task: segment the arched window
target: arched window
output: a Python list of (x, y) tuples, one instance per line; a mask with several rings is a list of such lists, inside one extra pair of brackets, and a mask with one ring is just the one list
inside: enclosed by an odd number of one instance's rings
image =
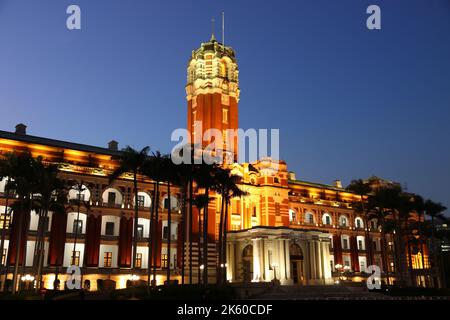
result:
[(332, 220), (330, 214), (326, 213), (322, 216), (322, 223), (325, 225), (331, 225), (332, 221), (331, 223)]
[(108, 188), (103, 192), (102, 199), (104, 204), (110, 206), (119, 206), (123, 203), (123, 199), (122, 195), (120, 191), (114, 188)]
[(356, 228), (360, 228), (358, 229), (364, 228), (364, 224), (362, 218), (358, 217), (355, 220), (355, 224)]
[(79, 199), (82, 201), (89, 201), (91, 196), (91, 194), (87, 186), (83, 185), (79, 186), (77, 185), (73, 185), (69, 191), (69, 199), (71, 200), (75, 200)]
[(348, 220), (349, 219), (345, 216), (343, 215), (339, 217), (339, 225), (342, 227), (347, 227), (349, 225)]
[[(151, 197), (145, 192), (138, 192), (138, 206), (142, 208), (149, 208), (151, 205)], [(134, 196), (133, 198), (133, 204), (135, 201)]]
[(373, 230), (377, 228), (377, 221), (376, 219), (372, 219), (370, 222), (370, 228)]
[(306, 212), (305, 215), (305, 223), (312, 224), (314, 223), (314, 215), (310, 212)]
[(296, 211), (295, 211), (292, 209), (290, 209), (289, 212), (289, 218), (290, 222), (294, 222), (297, 221), (297, 215)]
[[(178, 199), (176, 196), (172, 195), (171, 194), (170, 201), (170, 206), (172, 210), (178, 209), (179, 207)], [(162, 208), (164, 209), (168, 209), (169, 207), (169, 200), (168, 195), (165, 195), (162, 200), (161, 203)]]

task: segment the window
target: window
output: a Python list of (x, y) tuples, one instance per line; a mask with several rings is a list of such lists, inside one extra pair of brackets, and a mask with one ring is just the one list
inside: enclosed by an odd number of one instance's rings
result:
[(167, 240), (168, 238), (168, 226), (164, 226), (163, 229), (163, 239)]
[(357, 218), (356, 221), (356, 228), (363, 228), (362, 220), (359, 218)]
[(226, 123), (224, 124), (228, 123), (228, 110), (224, 108), (222, 111), (223, 111), (222, 117), (223, 123)]
[(257, 215), (256, 211), (256, 207), (253, 207), (253, 210), (252, 217), (256, 217)]
[(73, 233), (76, 234), (81, 234), (82, 232), (83, 226), (83, 222), (84, 221), (75, 219), (73, 223)]
[(9, 229), (11, 217), (8, 213), (6, 216), (6, 221), (5, 218), (5, 214), (4, 212), (0, 214), (0, 229), (3, 229), (4, 227), (4, 222), (5, 224), (5, 228), (8, 229)]
[(280, 183), (279, 180), (279, 178), (277, 177), (274, 178), (274, 183)]
[(167, 258), (167, 254), (162, 254), (162, 268), (166, 268), (167, 266), (167, 261), (168, 263)]
[(340, 218), (340, 224), (342, 227), (346, 227), (347, 225), (347, 218), (343, 216)]
[(3, 266), (6, 265), (7, 249), (3, 249), (2, 260), (1, 258), (1, 263)]
[(362, 240), (358, 240), (358, 250), (364, 250), (363, 241)]
[(115, 226), (114, 222), (106, 222), (105, 229), (105, 235), (110, 236), (114, 236), (114, 232)]
[(378, 250), (377, 242), (374, 238), (373, 243), (373, 250), (376, 251)]
[(361, 272), (366, 271), (366, 264), (364, 260), (361, 260), (360, 263), (360, 270)]
[(343, 249), (348, 249), (349, 248), (348, 243), (348, 239), (346, 238), (344, 238), (342, 239), (343, 243)]
[(371, 229), (376, 229), (376, 225), (375, 221), (372, 220), (370, 223), (371, 225)]
[(142, 239), (144, 234), (144, 226), (140, 224), (137, 227), (137, 235), (138, 239)]
[(325, 215), (325, 224), (327, 225), (331, 225), (331, 217), (329, 215)]
[(138, 253), (136, 254), (136, 258), (135, 267), (137, 268), (141, 268), (142, 266), (142, 253)]
[(105, 252), (104, 255), (104, 267), (110, 268), (112, 265), (112, 252)]
[(74, 266), (79, 266), (80, 258), (80, 251), (72, 251), (72, 256), (71, 265)]
[(314, 222), (314, 217), (312, 213), (306, 213), (305, 220), (306, 224), (307, 223), (313, 224)]
[(350, 267), (350, 261), (349, 260), (345, 260), (344, 262), (344, 266)]
[(85, 195), (81, 193), (77, 193), (76, 196), (76, 200), (83, 201), (85, 200)]
[(116, 193), (114, 192), (109, 192), (108, 195), (108, 204), (109, 206), (113, 206), (115, 205), (116, 197)]
[(138, 195), (138, 199), (137, 202), (138, 200), (137, 204), (138, 202), (138, 207), (144, 207), (145, 203), (145, 197), (142, 195)]

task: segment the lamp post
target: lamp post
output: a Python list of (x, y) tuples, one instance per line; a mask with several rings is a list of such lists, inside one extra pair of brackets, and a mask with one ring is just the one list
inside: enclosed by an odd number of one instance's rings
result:
[(278, 264), (277, 263), (273, 263), (272, 266), (272, 267), (274, 271), (274, 279), (273, 279), (276, 283), (277, 279), (276, 274), (276, 269), (278, 266)]
[(341, 264), (336, 264), (335, 267), (336, 271), (337, 269), (338, 275), (338, 279), (339, 279), (338, 281), (342, 280), (341, 277), (341, 271), (343, 267)]

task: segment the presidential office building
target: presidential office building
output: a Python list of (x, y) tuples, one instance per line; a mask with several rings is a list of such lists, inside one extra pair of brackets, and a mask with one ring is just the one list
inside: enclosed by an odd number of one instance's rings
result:
[[(329, 185), (297, 180), (295, 174), (289, 171), (285, 162), (264, 158), (252, 163), (235, 163), (230, 165), (232, 173), (241, 177), (240, 186), (249, 195), (232, 199), (229, 208), (226, 274), (231, 283), (269, 282), (276, 279), (283, 285), (303, 285), (332, 284), (345, 274), (349, 280), (364, 281), (369, 261), (381, 267), (383, 277), (394, 272), (392, 236), (383, 237), (376, 219), (366, 222), (352, 208), (352, 203), (360, 200), (359, 196), (346, 191), (338, 180)], [(58, 164), (61, 180), (81, 182), (86, 189), (80, 194), (75, 190), (69, 191), (68, 198), (89, 201), (90, 207), (69, 208), (65, 215), (49, 213), (48, 228), (45, 233), (44, 286), (53, 290), (55, 276), (63, 283), (67, 280), (66, 270), (71, 264), (81, 267), (84, 285), (95, 291), (100, 280), (111, 280), (117, 288), (125, 288), (132, 275), (146, 281), (148, 268), (150, 214), (153, 199), (154, 181), (139, 176), (138, 203), (134, 202), (132, 177), (126, 175), (110, 184), (108, 176), (118, 166), (117, 157), (121, 154), (117, 142), (111, 141), (105, 148), (28, 135), (24, 124), (18, 124), (14, 132), (0, 131), (0, 157), (11, 152), (29, 152), (34, 156), (42, 156), (46, 163)], [(187, 127), (192, 133), (195, 141), (195, 127), (201, 122), (202, 132), (210, 128), (217, 128), (226, 135), (226, 129), (238, 129), (239, 73), (234, 49), (220, 43), (213, 37), (192, 52), (187, 69)], [(186, 279), (189, 278), (188, 261), (189, 257), (188, 242), (182, 244), (181, 187), (171, 187), (171, 201), (167, 201), (167, 185), (162, 183), (160, 203), (154, 205), (159, 209), (159, 220), (157, 224), (157, 256), (157, 284), (164, 284), (167, 267), (171, 269), (171, 278), (180, 280), (183, 250), (185, 250)], [(7, 201), (14, 202), (15, 194), (5, 194), (5, 178), (0, 183), (0, 221), (7, 229), (2, 264), (7, 267), (8, 279), (12, 279), (13, 267), (18, 258), (21, 276), (33, 271), (38, 222), (38, 214), (32, 210), (26, 217), (21, 239), (17, 238), (18, 228), (12, 212), (6, 209)], [(208, 265), (210, 281), (214, 282), (217, 263), (217, 247), (221, 198), (212, 192), (208, 210)], [(198, 212), (193, 209), (193, 281), (198, 282)], [(418, 252), (412, 256), (413, 269), (422, 270), (428, 267), (428, 255), (422, 258)], [(135, 236), (138, 240), (136, 268), (132, 270), (132, 244)], [(134, 235), (133, 218), (135, 205), (139, 206), (138, 234)], [(167, 216), (169, 202), (172, 210), (171, 234), (168, 234)], [(390, 182), (373, 177), (369, 180), (374, 187)], [(425, 276), (417, 272), (418, 282), (425, 283)], [(17, 250), (19, 245), (25, 248), (18, 257)], [(232, 150), (224, 149), (237, 154), (236, 142)]]

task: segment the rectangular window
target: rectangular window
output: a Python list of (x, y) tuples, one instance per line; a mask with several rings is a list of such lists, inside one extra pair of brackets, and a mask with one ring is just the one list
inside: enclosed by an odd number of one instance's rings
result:
[(168, 238), (168, 226), (164, 226), (163, 229), (163, 239), (167, 240)]
[(7, 249), (3, 249), (2, 260), (1, 258), (1, 263), (3, 266), (6, 265)]
[(4, 227), (3, 225), (5, 224), (5, 228), (8, 229), (9, 229), (11, 216), (8, 213), (6, 216), (6, 221), (5, 218), (5, 214), (4, 212), (0, 214), (0, 229), (1, 231)]
[(377, 251), (378, 246), (377, 245), (377, 241), (375, 240), (373, 240), (373, 250), (376, 251)]
[(104, 255), (104, 267), (109, 268), (112, 266), (112, 252), (105, 252)]
[(227, 124), (228, 122), (228, 110), (224, 108), (222, 111), (223, 111), (222, 120), (223, 118), (223, 123)]
[(162, 254), (162, 268), (167, 268), (167, 261), (168, 263), (167, 258), (167, 254)]
[(168, 209), (169, 207), (169, 198), (165, 198), (164, 201), (164, 209)]
[(114, 232), (115, 226), (114, 222), (106, 222), (105, 229), (105, 235), (110, 236), (114, 236)]
[(73, 266), (79, 266), (80, 258), (80, 251), (72, 251), (72, 255), (71, 264)]
[(275, 214), (278, 215), (280, 214), (280, 207), (279, 203), (275, 203)]
[(83, 201), (85, 200), (85, 195), (81, 193), (82, 194), (78, 193), (76, 195), (76, 200)]
[(145, 203), (145, 197), (142, 195), (138, 195), (138, 206), (140, 207), (144, 207)]
[(363, 244), (362, 240), (358, 240), (358, 249), (360, 250), (364, 250)]
[(144, 226), (140, 224), (137, 227), (137, 235), (138, 239), (142, 239), (144, 235)]
[(113, 206), (115, 205), (116, 197), (116, 193), (114, 192), (109, 192), (108, 195), (108, 204), (109, 206)]
[(135, 267), (137, 268), (141, 268), (142, 266), (142, 253), (137, 253), (136, 256), (136, 260)]
[(348, 239), (344, 238), (343, 241), (343, 249), (348, 249)]
[(73, 233), (76, 234), (82, 234), (83, 222), (82, 220), (77, 220), (75, 219), (73, 223)]

